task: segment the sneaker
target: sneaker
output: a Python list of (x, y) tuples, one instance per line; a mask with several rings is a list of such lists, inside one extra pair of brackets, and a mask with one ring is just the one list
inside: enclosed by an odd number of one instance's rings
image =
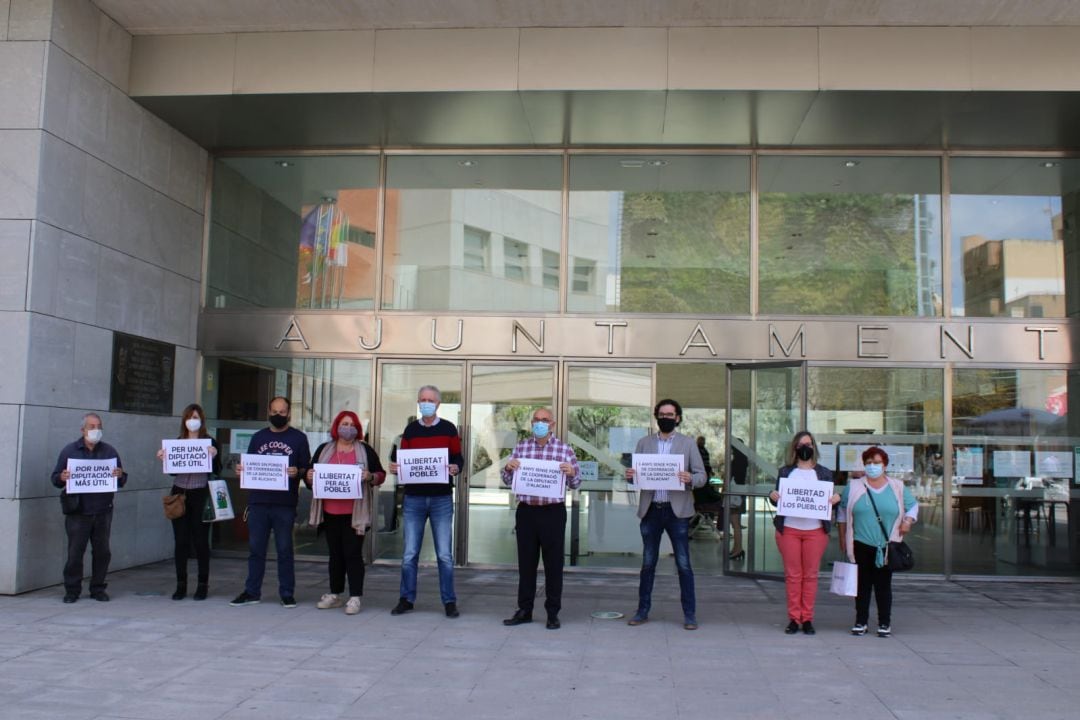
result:
[(402, 597), (399, 600), (396, 606), (391, 610), (391, 614), (396, 616), (407, 613), (413, 610), (414, 606), (413, 603)]
[(445, 604), (445, 613), (446, 617), (451, 618), (456, 618), (460, 616), (460, 613), (456, 605), (456, 602), (450, 602)]
[(297, 608), (297, 603), (294, 597), (290, 595), (286, 596), (281, 596), (280, 601), (281, 605), (286, 608)]
[(358, 596), (351, 596), (345, 605), (345, 615), (354, 615), (359, 613), (361, 609), (361, 598)]
[(877, 629), (877, 633), (878, 637), (889, 637), (891, 634), (891, 625), (879, 624)]
[(852, 635), (857, 636), (862, 636), (866, 634), (867, 630), (867, 624), (855, 623), (857, 624), (853, 625), (850, 631)]
[(253, 596), (244, 591), (231, 601), (228, 605), (236, 607), (257, 604), (261, 602), (261, 599)]
[(346, 603), (338, 594), (330, 593), (322, 595), (316, 606), (319, 609), (329, 609), (341, 607)]
[(785, 634), (794, 634), (798, 632), (800, 628), (799, 624), (796, 620), (792, 619), (784, 629)]

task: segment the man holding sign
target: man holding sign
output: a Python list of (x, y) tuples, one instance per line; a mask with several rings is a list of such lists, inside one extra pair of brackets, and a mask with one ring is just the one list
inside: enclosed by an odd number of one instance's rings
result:
[(519, 504), (516, 511), (516, 535), (519, 569), (518, 608), (512, 617), (504, 620), (504, 625), (511, 626), (531, 622), (536, 588), (538, 562), (542, 553), (545, 575), (547, 629), (558, 629), (561, 625), (558, 616), (561, 604), (566, 517), (565, 490), (578, 488), (581, 482), (579, 465), (572, 448), (553, 435), (555, 423), (552, 410), (538, 407), (532, 414), (532, 437), (519, 441), (501, 473), (503, 483), (512, 487)]
[(653, 409), (659, 432), (639, 439), (635, 448), (634, 467), (626, 469), (626, 480), (641, 487), (638, 512), (643, 543), (643, 558), (640, 576), (638, 609), (627, 624), (637, 626), (647, 622), (651, 606), (651, 598), (662, 533), (666, 532), (672, 544), (678, 574), (685, 630), (697, 630), (695, 586), (689, 553), (689, 520), (694, 514), (693, 489), (703, 487), (708, 480), (696, 440), (675, 431), (682, 419), (681, 405), (673, 399), (663, 399)]
[[(92, 546), (92, 574), (89, 588), (92, 599), (104, 602), (109, 600), (105, 581), (111, 556), (109, 544), (115, 488), (125, 486), (127, 478), (117, 452), (112, 446), (102, 441), (103, 428), (100, 416), (95, 413), (87, 413), (83, 418), (80, 439), (68, 444), (61, 451), (51, 477), (53, 485), (63, 489), (61, 500), (67, 538), (67, 559), (63, 573), (65, 590), (64, 603), (75, 603), (81, 594), (83, 571), (83, 559), (88, 541)], [(101, 471), (93, 467), (109, 460), (111, 468)], [(84, 486), (76, 491), (74, 485), (77, 481)], [(105, 490), (94, 490), (97, 485), (109, 488)]]
[(416, 597), (419, 553), (421, 548), (425, 524), (430, 520), (439, 574), (440, 594), (446, 616), (452, 618), (459, 617), (454, 588), (452, 547), (453, 487), (451, 478), (458, 475), (464, 463), (461, 451), (461, 443), (456, 426), (448, 420), (437, 417), (437, 411), (441, 401), (441, 393), (436, 386), (426, 385), (419, 389), (417, 400), (421, 418), (406, 425), (399, 446), (391, 452), (390, 473), (399, 474), (401, 470), (397, 450), (441, 451), (446, 453), (446, 462), (410, 463), (431, 467), (409, 474), (413, 482), (406, 483), (404, 477), (400, 478), (404, 493), (402, 514), (404, 540), (399, 601), (390, 613), (397, 616), (413, 610)]
[[(292, 406), (288, 399), (279, 396), (272, 399), (269, 405), (270, 427), (259, 430), (252, 437), (247, 451), (247, 455), (285, 456), (287, 480), (283, 489), (249, 489), (247, 515), (249, 538), (248, 574), (244, 589), (229, 605), (236, 606), (260, 603), (267, 552), (271, 530), (275, 537), (280, 602), (285, 608), (295, 608), (295, 577), (293, 551), (293, 531), (297, 509), (299, 481), (310, 465), (310, 450), (306, 434), (288, 425)], [(244, 468), (242, 463), (235, 466), (244, 488)]]

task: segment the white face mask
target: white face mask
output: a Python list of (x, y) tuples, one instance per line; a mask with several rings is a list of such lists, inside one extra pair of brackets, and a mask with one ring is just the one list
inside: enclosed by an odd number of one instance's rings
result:
[(91, 443), (95, 444), (101, 441), (103, 433), (102, 429), (95, 428), (87, 431), (86, 437)]
[(192, 432), (197, 432), (202, 426), (201, 420), (196, 417), (191, 417), (185, 421), (185, 425), (188, 430)]

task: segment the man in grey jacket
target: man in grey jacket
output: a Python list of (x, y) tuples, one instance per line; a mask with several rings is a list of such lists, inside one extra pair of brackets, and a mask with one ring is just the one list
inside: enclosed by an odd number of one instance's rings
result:
[[(683, 487), (678, 490), (640, 490), (638, 514), (643, 542), (643, 558), (640, 576), (638, 609), (628, 623), (633, 627), (647, 622), (651, 606), (651, 597), (662, 534), (666, 531), (672, 544), (679, 578), (685, 630), (697, 630), (694, 578), (689, 555), (689, 521), (694, 513), (693, 488), (701, 488), (708, 479), (695, 440), (675, 430), (682, 420), (682, 407), (676, 400), (664, 399), (655, 404), (654, 415), (660, 431), (639, 439), (634, 454), (682, 455), (684, 469), (676, 474)], [(637, 472), (632, 467), (626, 470), (626, 480), (633, 483)]]

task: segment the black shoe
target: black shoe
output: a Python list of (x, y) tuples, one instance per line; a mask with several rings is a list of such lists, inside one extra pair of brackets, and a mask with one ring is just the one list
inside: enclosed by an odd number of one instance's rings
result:
[(257, 604), (261, 602), (260, 598), (251, 595), (244, 591), (243, 591), (228, 604), (235, 607)]
[(79, 596), (78, 594), (70, 592), (64, 594), (63, 603), (68, 604), (74, 603), (78, 600)]
[(518, 609), (511, 618), (507, 618), (502, 621), (505, 626), (514, 626), (532, 622), (532, 616), (531, 611), (527, 611), (522, 609)]
[(800, 628), (799, 623), (792, 619), (786, 627), (784, 631), (787, 634), (794, 634), (798, 632)]
[(816, 634), (816, 630), (813, 626), (811, 621), (805, 621), (802, 625), (802, 630), (804, 634), (808, 635), (812, 635)]
[(97, 601), (102, 602), (109, 602), (110, 598), (108, 594), (103, 590), (98, 591), (91, 593), (91, 598)]
[(546, 623), (546, 629), (558, 629), (562, 626), (557, 616), (549, 616)]
[(455, 618), (459, 617), (460, 613), (457, 607), (455, 602), (450, 602), (445, 604), (445, 613), (446, 617), (451, 618)]
[(400, 598), (397, 604), (391, 611), (391, 615), (401, 615), (410, 612), (414, 609), (414, 604), (404, 598)]
[(172, 600), (177, 601), (183, 600), (186, 596), (187, 592), (187, 584), (186, 580), (184, 581), (178, 581), (175, 591), (172, 596)]
[(205, 600), (208, 596), (208, 587), (207, 583), (199, 583), (195, 592), (193, 595), (193, 600), (198, 601)]
[(297, 603), (294, 597), (290, 595), (286, 595), (284, 596), (280, 596), (280, 603), (283, 607), (292, 609), (297, 607)]

